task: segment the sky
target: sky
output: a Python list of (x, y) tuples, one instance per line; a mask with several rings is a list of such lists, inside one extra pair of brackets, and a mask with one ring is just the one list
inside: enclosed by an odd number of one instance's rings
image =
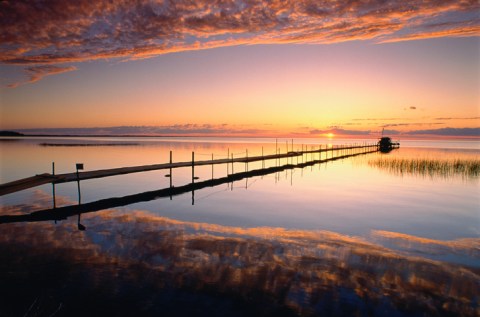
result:
[(382, 129), (393, 135), (480, 136), (480, 4), (476, 1), (410, 1), (366, 0), (334, 1), (292, 0), (132, 1), (128, 0), (94, 1), (0, 1), (0, 129), (28, 133), (71, 134), (284, 136), (313, 137), (326, 134), (358, 136), (377, 136)]

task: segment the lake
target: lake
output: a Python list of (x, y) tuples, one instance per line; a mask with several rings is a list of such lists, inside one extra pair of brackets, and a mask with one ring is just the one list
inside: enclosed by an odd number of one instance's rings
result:
[[(145, 172), (52, 185), (48, 184), (1, 196), (1, 216), (18, 216), (15, 221), (0, 224), (0, 315), (11, 316), (143, 315), (158, 316), (476, 316), (480, 313), (480, 180), (478, 172), (459, 172), (453, 169), (409, 169), (392, 166), (391, 161), (480, 160), (480, 145), (478, 141), (401, 140), (401, 147), (388, 153), (377, 152), (328, 161), (328, 154), (310, 154), (276, 160), (194, 167), (195, 182), (200, 183), (238, 173), (280, 167), (273, 172), (172, 195), (162, 195), (162, 189), (172, 186), (179, 188), (192, 182), (191, 167)], [(54, 170), (58, 174), (75, 172), (75, 163), (83, 163), (85, 171), (169, 162), (171, 152), (173, 162), (189, 162), (194, 152), (195, 161), (256, 156), (376, 142), (372, 140), (327, 138), (323, 139), (102, 137), (93, 138), (27, 137), (1, 139), (1, 184)], [(41, 211), (50, 216), (22, 222), (22, 216)], [(312, 160), (326, 160), (320, 163), (302, 164)]]

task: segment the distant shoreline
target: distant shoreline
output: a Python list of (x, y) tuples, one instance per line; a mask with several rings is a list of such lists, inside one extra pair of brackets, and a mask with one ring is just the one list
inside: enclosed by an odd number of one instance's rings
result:
[(138, 146), (141, 144), (137, 143), (126, 143), (121, 142), (117, 143), (40, 143), (39, 146), (50, 147), (82, 147), (107, 146)]
[[(55, 137), (60, 138), (237, 138), (260, 139), (308, 139), (329, 138), (324, 136), (314, 135), (279, 136), (251, 135), (168, 135), (156, 135), (106, 134), (26, 134), (13, 131), (0, 131), (0, 138), (4, 137), (21, 138), (51, 138)], [(459, 140), (480, 141), (480, 136), (476, 135), (455, 136), (437, 135), (389, 135), (392, 139), (413, 140)], [(331, 139), (367, 139), (378, 140), (381, 136), (361, 135), (343, 135), (337, 134)]]

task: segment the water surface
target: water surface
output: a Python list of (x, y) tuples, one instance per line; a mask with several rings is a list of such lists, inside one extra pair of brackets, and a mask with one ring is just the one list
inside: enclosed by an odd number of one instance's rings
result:
[[(375, 153), (249, 178), (171, 197), (165, 197), (87, 213), (58, 221), (21, 222), (0, 224), (2, 257), (2, 303), (7, 315), (24, 315), (31, 306), (46, 317), (56, 311), (68, 315), (95, 313), (166, 315), (340, 315), (458, 315), (473, 316), (479, 313), (480, 222), (479, 177), (400, 174), (373, 166), (367, 162), (381, 158), (452, 158), (479, 159), (480, 151), (477, 142), (402, 141), (402, 147), (387, 154)], [(181, 138), (24, 138), (2, 142), (1, 183), (50, 171), (55, 161), (55, 173), (74, 172), (76, 163), (83, 162), (86, 170), (161, 163), (168, 162), (171, 150), (175, 161), (189, 161), (194, 151), (196, 160), (257, 155), (347, 144), (363, 144), (366, 140), (321, 140), (261, 139)], [(81, 181), (81, 204), (157, 190), (169, 187), (168, 171), (155, 171)], [(22, 215), (53, 208), (52, 185), (45, 185), (1, 197), (2, 215)], [(257, 163), (195, 167), (196, 182), (271, 166), (294, 165), (313, 159), (325, 158), (324, 154)], [(55, 207), (76, 206), (79, 202), (76, 182), (55, 185)], [(172, 180), (174, 187), (191, 183), (191, 168), (173, 169)], [(87, 230), (79, 230), (79, 223)]]

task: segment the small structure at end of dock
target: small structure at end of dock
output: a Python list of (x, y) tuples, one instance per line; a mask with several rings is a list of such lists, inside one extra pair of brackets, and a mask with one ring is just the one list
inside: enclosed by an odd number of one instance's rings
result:
[(378, 146), (380, 151), (386, 153), (384, 152), (389, 152), (394, 149), (400, 147), (400, 143), (398, 142), (393, 142), (390, 137), (381, 137), (379, 141), (378, 142)]

